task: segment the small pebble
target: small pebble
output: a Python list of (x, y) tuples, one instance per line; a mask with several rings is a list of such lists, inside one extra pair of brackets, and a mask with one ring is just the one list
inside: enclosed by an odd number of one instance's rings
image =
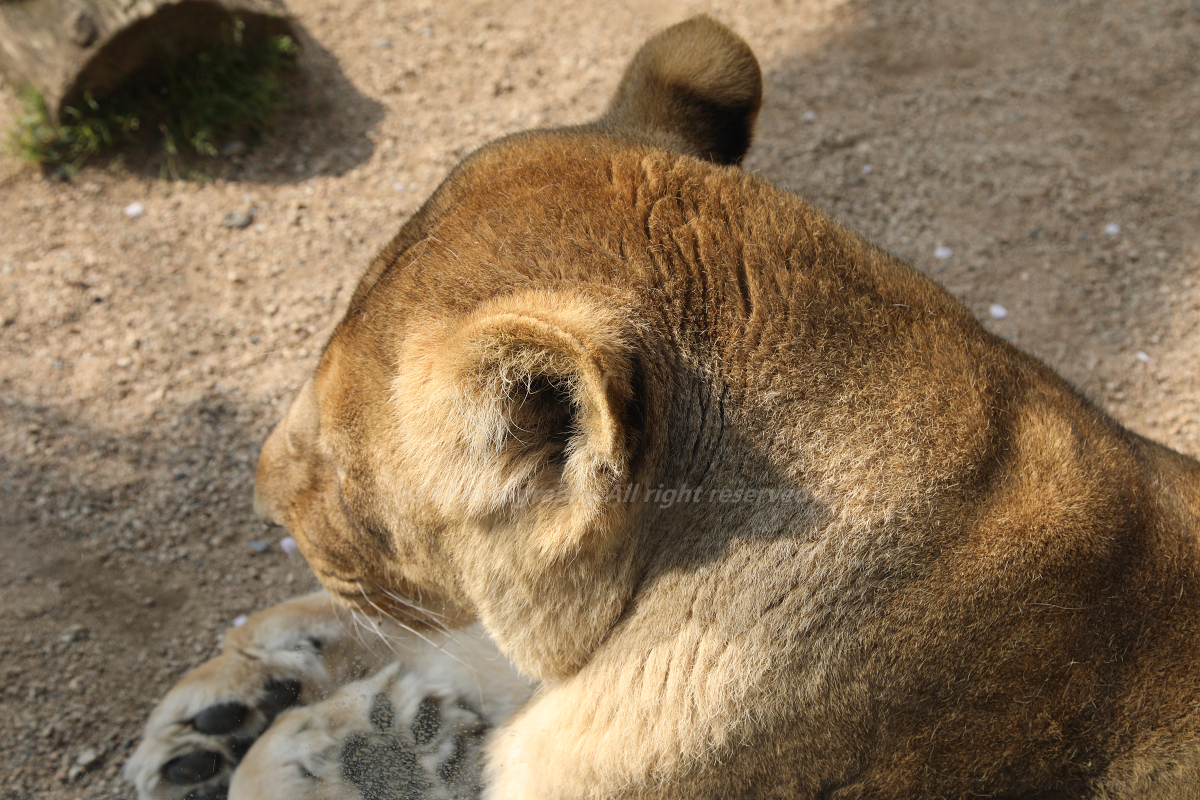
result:
[(256, 554), (264, 554), (269, 551), (270, 546), (267, 542), (259, 540), (254, 540), (249, 542), (250, 549)]
[(253, 219), (250, 214), (243, 212), (230, 212), (224, 216), (221, 222), (222, 226), (232, 229), (243, 229), (247, 227), (252, 223)]
[(242, 155), (248, 151), (248, 147), (245, 142), (238, 140), (234, 140), (229, 142), (221, 149), (220, 153), (222, 157), (234, 157)]
[(86, 629), (81, 625), (73, 625), (60, 637), (60, 641), (64, 644), (71, 644), (83, 640), (86, 635)]
[(99, 753), (94, 747), (85, 747), (76, 757), (76, 764), (84, 768), (92, 766), (99, 759)]
[(993, 304), (989, 306), (989, 313), (993, 319), (1000, 320), (1007, 318), (1009, 312), (1003, 305), (997, 304)]
[(1121, 226), (1117, 223), (1110, 223), (1105, 225), (1104, 232), (1111, 236), (1119, 234), (1121, 230)]
[(298, 547), (293, 537), (287, 536), (282, 539), (279, 544), (284, 553), (289, 554), (297, 553)]
[(873, 171), (873, 164), (864, 164), (861, 169), (863, 175), (870, 175)]
[(808, 111), (803, 112), (802, 117), (803, 120), (811, 122), (816, 120), (817, 116), (815, 112), (810, 110), (806, 110)]
[(952, 249), (946, 246), (939, 246), (935, 248), (934, 254), (936, 259), (943, 260), (951, 258), (953, 254)]
[(232, 621), (233, 627), (240, 627), (246, 623), (248, 619), (247, 615), (242, 614), (236, 616)]
[(1137, 359), (1142, 363), (1151, 364), (1156, 363), (1156, 360), (1146, 352), (1140, 350), (1135, 353)]
[(134, 202), (124, 207), (123, 212), (125, 216), (131, 219), (136, 219), (140, 217), (144, 214), (145, 208), (141, 202)]
[(382, 48), (387, 49), (392, 47), (392, 43), (390, 39), (386, 38), (378, 38), (374, 40), (375, 46)]

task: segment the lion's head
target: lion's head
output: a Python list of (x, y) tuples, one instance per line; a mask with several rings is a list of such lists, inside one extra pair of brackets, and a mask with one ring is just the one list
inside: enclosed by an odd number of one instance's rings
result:
[[(481, 615), (522, 666), (541, 677), (568, 674), (600, 642), (630, 598), (639, 563), (630, 545), (646, 505), (622, 501), (666, 475), (675, 406), (681, 367), (670, 353), (677, 331), (648, 320), (663, 316), (646, 284), (657, 265), (644, 240), (671, 183), (700, 179), (736, 192), (741, 177), (735, 166), (748, 148), (762, 93), (759, 66), (744, 42), (714, 20), (701, 16), (666, 31), (648, 42), (633, 60), (603, 118), (582, 127), (523, 133), (486, 146), (461, 164), (372, 264), (311, 377), (262, 449), (255, 499), (262, 512), (290, 529), (322, 584), (347, 603), (429, 624), (460, 624)], [(528, 624), (567, 628), (544, 649), (516, 634)], [(734, 277), (713, 292), (745, 290)], [(575, 589), (560, 597), (564, 575)]]

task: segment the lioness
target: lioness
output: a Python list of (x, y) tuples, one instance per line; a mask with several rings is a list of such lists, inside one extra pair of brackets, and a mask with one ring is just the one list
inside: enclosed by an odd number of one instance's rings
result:
[[(532, 697), (509, 675), (486, 747), (482, 784), (486, 798), (689, 798), (1200, 797), (1200, 464), (1122, 429), (1039, 362), (991, 335), (937, 284), (787, 192), (739, 170), (761, 101), (761, 72), (746, 44), (714, 20), (699, 16), (654, 36), (633, 59), (606, 114), (591, 125), (515, 135), (486, 146), (461, 164), (370, 266), (312, 376), (262, 450), (255, 498), (263, 512), (290, 530), (322, 584), (342, 603), (434, 637), (477, 620), (520, 673), (541, 683)], [(348, 678), (272, 664), (271, 671), (217, 667), (182, 682), (157, 712), (131, 770), (145, 793), (212, 783), (235, 761), (234, 738), (257, 735), (279, 707)], [(411, 709), (407, 746), (420, 747), (418, 689), (388, 695)], [(317, 767), (297, 760), (293, 780), (315, 785)], [(321, 596), (303, 601), (331, 620), (333, 606)], [(427, 776), (413, 785), (452, 795)], [(333, 659), (295, 640), (304, 657)], [(448, 690), (470, 708), (469, 686)]]

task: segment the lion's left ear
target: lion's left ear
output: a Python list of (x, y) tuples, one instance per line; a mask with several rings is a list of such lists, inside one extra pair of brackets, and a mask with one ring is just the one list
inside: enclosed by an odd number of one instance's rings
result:
[(490, 514), (519, 503), (555, 503), (579, 522), (594, 515), (615, 485), (625, 479), (635, 432), (630, 429), (633, 359), (628, 324), (614, 311), (589, 298), (571, 294), (536, 291), (491, 300), (444, 330), (423, 376), (407, 374), (398, 400), (418, 415), (408, 414), (409, 424), (436, 436), (420, 450), (437, 474), (422, 469), (434, 482), (462, 482), (449, 494), (436, 492), (446, 511)]
[(594, 123), (598, 129), (638, 139), (648, 137), (658, 145), (730, 166), (740, 163), (750, 144), (762, 97), (761, 69), (749, 46), (726, 26), (703, 14), (675, 25), (655, 35), (642, 46), (628, 66), (604, 116)]

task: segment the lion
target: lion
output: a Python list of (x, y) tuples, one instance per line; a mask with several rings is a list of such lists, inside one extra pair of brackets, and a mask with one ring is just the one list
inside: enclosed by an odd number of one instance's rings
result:
[[(959, 797), (1200, 798), (1200, 463), (1124, 429), (1039, 361), (994, 336), (935, 282), (790, 193), (740, 169), (761, 104), (761, 71), (747, 44), (718, 22), (702, 15), (658, 33), (632, 59), (604, 116), (587, 125), (517, 134), (486, 145), (462, 162), (371, 264), (310, 378), (261, 450), (255, 504), (289, 530), (328, 594), (300, 600), (318, 611), (269, 610), (220, 657), (241, 666), (204, 666), (181, 682), (154, 715), (130, 770), (145, 798), (219, 794), (238, 758), (234, 741), (266, 731), (233, 774), (233, 796), (267, 797), (285, 778), (262, 778), (283, 763), (312, 796), (482, 796), (488, 798), (942, 798)], [(321, 703), (272, 716), (284, 705), (310, 702), (390, 661), (316, 652), (300, 619), (268, 643), (277, 612), (329, 626), (345, 606), (424, 648)], [(449, 758), (420, 750), (422, 703), (453, 736), (481, 742), (464, 789), (434, 779)], [(355, 781), (345, 751), (392, 730), (403, 742), (377, 746), (376, 770), (411, 771), (409, 784)], [(320, 749), (303, 738), (319, 728), (331, 766), (300, 761)], [(478, 688), (481, 663), (495, 680)], [(507, 662), (479, 655), (493, 645)]]

